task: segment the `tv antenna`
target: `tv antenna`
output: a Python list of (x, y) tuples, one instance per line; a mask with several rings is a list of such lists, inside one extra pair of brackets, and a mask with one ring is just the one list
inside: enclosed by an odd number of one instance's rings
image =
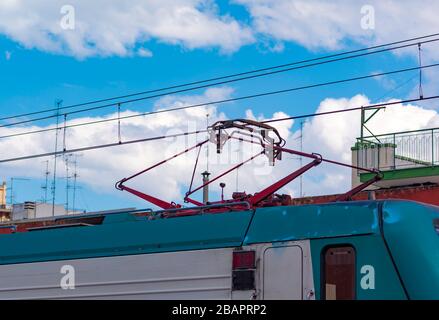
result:
[(43, 203), (47, 203), (48, 195), (48, 185), (50, 172), (49, 169), (49, 160), (44, 161), (42, 162), (46, 164), (44, 173), (45, 179), (44, 177), (44, 182), (41, 186), (41, 190), (42, 188), (44, 195), (43, 193), (42, 201)]
[(55, 209), (56, 189), (56, 179), (57, 159), (58, 155), (57, 154), (58, 145), (59, 125), (59, 110), (61, 106), (62, 102), (62, 100), (56, 100), (55, 105), (56, 103), (56, 120), (55, 141), (55, 145), (54, 166), (53, 171), (52, 192), (52, 216), (56, 215), (55, 214)]
[[(77, 181), (79, 177), (78, 168), (77, 163), (78, 165), (78, 157), (83, 155), (81, 154), (70, 154), (68, 155), (74, 158), (67, 163), (72, 166), (73, 166), (73, 171), (72, 175), (68, 175), (70, 174), (72, 168), (67, 168), (67, 164), (66, 162), (67, 178), (66, 188), (67, 200), (67, 210), (68, 212), (69, 198), (69, 190), (72, 189), (72, 212), (75, 212), (76, 208), (75, 206), (76, 204), (76, 191), (79, 187), (77, 185)], [(72, 183), (70, 183), (70, 179), (74, 179)]]
[(69, 208), (69, 194), (71, 186), (70, 183), (70, 179), (74, 177), (72, 176), (70, 176), (70, 167), (69, 169), (70, 162), (70, 158), (74, 157), (73, 156), (73, 154), (68, 154), (64, 155), (65, 168), (66, 174), (65, 178), (66, 180), (66, 185), (65, 189), (66, 191), (66, 211), (68, 214)]
[(27, 181), (31, 180), (27, 178), (11, 177), (10, 180), (10, 185), (9, 189), (10, 193), (10, 203), (12, 207), (14, 203), (14, 198), (13, 189), (14, 181)]

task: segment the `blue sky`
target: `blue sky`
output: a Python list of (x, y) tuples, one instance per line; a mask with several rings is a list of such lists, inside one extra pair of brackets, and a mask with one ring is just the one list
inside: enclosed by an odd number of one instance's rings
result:
[[(145, 57), (134, 54), (92, 53), (84, 57), (77, 54), (66, 41), (59, 49), (48, 49), (32, 40), (23, 40), (22, 35), (0, 25), (0, 108), (2, 117), (53, 107), (55, 99), (62, 99), (65, 105), (152, 89), (312, 58), (375, 44), (380, 41), (404, 39), (412, 34), (417, 36), (429, 33), (422, 30), (397, 33), (392, 30), (352, 35), (345, 25), (340, 26), (342, 35), (327, 30), (323, 22), (321, 37), (337, 37), (337, 46), (308, 44), (302, 39), (290, 39), (258, 30), (257, 20), (249, 1), (235, 2), (230, 3), (221, 1), (216, 4), (215, 18), (226, 16), (253, 31), (252, 43), (244, 43), (231, 51), (225, 52), (220, 40), (217, 44), (189, 44), (179, 41), (171, 41), (152, 35), (136, 38), (133, 44), (126, 45), (129, 50), (144, 47), (152, 53), (152, 57)], [(413, 95), (416, 85), (416, 79), (395, 91), (398, 86), (413, 77), (417, 72), (411, 72), (384, 79), (373, 79), (221, 105), (217, 106), (217, 112), (223, 112), (230, 118), (246, 117), (246, 110), (251, 109), (256, 116), (262, 115), (268, 119), (275, 112), (281, 111), (289, 115), (297, 115), (315, 112), (321, 102), (327, 98), (340, 99), (362, 94), (372, 102), (386, 98), (405, 98)], [(226, 85), (233, 90), (232, 97), (358, 76), (416, 66), (416, 50), (412, 48), (403, 55), (387, 53), (300, 70)], [(88, 181), (80, 178), (77, 203), (76, 207), (90, 211), (120, 207), (141, 207), (143, 203), (129, 196), (122, 196), (116, 191), (101, 192)], [(42, 197), (43, 159), (35, 159), (31, 170), (23, 166), (13, 172), (15, 177), (30, 177), (31, 181), (18, 181), (14, 187), (15, 201), (33, 200)], [(142, 112), (153, 110), (158, 100), (148, 100), (123, 106), (123, 110)], [(65, 181), (59, 178), (58, 185), (57, 202), (65, 202)], [(107, 109), (84, 114), (90, 117), (106, 116), (115, 110)], [(10, 170), (2, 170), (3, 180), (11, 179)], [(121, 165), (127, 175), (134, 171), (132, 167)], [(78, 159), (81, 177), (81, 161), (86, 162), (87, 154)], [(300, 127), (298, 121), (290, 129), (292, 133)], [(193, 95), (203, 95), (204, 89), (189, 93)], [(58, 169), (60, 178), (64, 175), (62, 163)], [(291, 26), (300, 25), (301, 21), (295, 21), (292, 16)], [(52, 124), (45, 121), (35, 125), (44, 126)], [(319, 36), (318, 32), (309, 34), (309, 38)], [(330, 26), (337, 29), (336, 22), (331, 21)], [(352, 12), (357, 13), (360, 7), (356, 6)], [(39, 166), (40, 170), (39, 178), (35, 171)], [(81, 21), (80, 10), (76, 18)], [(433, 26), (426, 30), (436, 31)], [(34, 171), (31, 175), (28, 170)]]

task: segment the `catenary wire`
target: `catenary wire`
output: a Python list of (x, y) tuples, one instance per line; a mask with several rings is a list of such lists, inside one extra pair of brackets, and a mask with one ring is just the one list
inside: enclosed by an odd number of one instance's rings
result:
[[(83, 112), (110, 107), (120, 104), (124, 104), (138, 101), (160, 97), (171, 94), (175, 94), (234, 82), (290, 71), (345, 60), (383, 52), (395, 50), (412, 46), (439, 41), (439, 39), (428, 40), (375, 51), (341, 58), (284, 69), (225, 81), (170, 92), (124, 101), (120, 101), (112, 103), (69, 112), (32, 119), (17, 123), (18, 124), (48, 119), (62, 115)], [(316, 61), (330, 58), (374, 49), (391, 45), (439, 35), (439, 34), (432, 34), (432, 35), (404, 40), (372, 47), (365, 48), (317, 58), (300, 61), (282, 65), (244, 72), (232, 75), (197, 81), (190, 83), (152, 90), (116, 97), (104, 99), (73, 105), (62, 107), (58, 109), (54, 108), (0, 118), (0, 120), (6, 120), (56, 111), (68, 109), (76, 107), (99, 103), (151, 93), (169, 90), (196, 84), (235, 77), (241, 75), (251, 74), (261, 72), (267, 70), (278, 69), (282, 67), (290, 66), (308, 62)]]
[[(232, 98), (219, 100), (173, 108), (140, 113), (121, 117), (117, 117), (93, 121), (70, 125), (66, 125), (65, 128), (70, 128), (88, 125), (97, 124), (128, 119), (162, 113), (177, 111), (200, 107), (231, 102), (279, 94), (296, 91), (331, 85), (361, 80), (393, 74), (406, 72), (410, 71), (435, 67), (439, 66), (439, 63), (403, 69), (394, 70), (389, 72), (377, 73), (356, 77), (344, 79), (310, 85), (284, 89), (280, 90), (272, 91)], [(46, 128), (48, 129), (43, 129), (19, 133), (1, 136), (0, 139), (3, 138), (13, 137), (17, 136), (50, 131), (58, 129), (56, 128)], [(12, 124), (7, 124), (5, 125), (0, 125), (0, 128), (12, 126)]]
[[(227, 99), (219, 100), (173, 108), (146, 112), (121, 117), (117, 117), (80, 123), (64, 126), (63, 129), (103, 123), (152, 115), (162, 113), (183, 110), (200, 107), (237, 101), (284, 93), (308, 89), (325, 86), (348, 82), (383, 76), (386, 75), (399, 73), (416, 70), (423, 68), (430, 68), (439, 66), (439, 63), (434, 64), (417, 67), (402, 69), (386, 72), (378, 73), (357, 77), (338, 80), (310, 85), (266, 92), (250, 95)], [(18, 133), (0, 136), (0, 139), (3, 138), (17, 137), (18, 136), (57, 130), (57, 128), (46, 128), (48, 129), (43, 129)], [(9, 125), (1, 125), (0, 128), (11, 126)]]
[[(25, 156), (4, 159), (0, 159), (0, 163), (12, 162), (50, 156), (55, 156), (67, 153), (74, 153), (86, 151), (119, 146), (138, 143), (177, 137), (181, 136), (185, 136), (209, 132), (205, 128), (204, 130), (200, 130), (175, 134), (158, 136), (119, 142), (98, 145), (71, 149), (53, 152), (44, 153)], [(384, 108), (389, 105), (419, 101), (439, 99), (439, 95), (421, 98), (404, 100), (385, 103), (376, 104), (347, 109), (335, 110), (328, 112), (317, 113), (297, 116), (263, 121), (265, 123), (284, 121), (301, 118), (320, 116), (331, 114), (347, 112), (363, 109), (371, 109)]]

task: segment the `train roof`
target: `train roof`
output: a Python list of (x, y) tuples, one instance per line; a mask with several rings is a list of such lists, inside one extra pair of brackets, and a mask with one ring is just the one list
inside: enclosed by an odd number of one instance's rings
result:
[[(86, 258), (122, 255), (233, 247), (237, 247), (257, 243), (273, 242), (359, 235), (379, 234), (381, 209), (383, 205), (406, 208), (411, 211), (430, 207), (423, 204), (409, 201), (385, 200), (383, 201), (365, 201), (343, 202), (315, 205), (266, 207), (243, 211), (212, 214), (202, 214), (173, 218), (148, 219), (145, 215), (138, 215), (139, 211), (133, 211), (104, 215), (100, 220), (94, 214), (95, 224), (73, 224), (55, 228), (36, 228), (27, 232), (20, 232), (0, 235), (0, 264), (6, 264)], [(430, 206), (435, 210), (439, 211), (439, 207)]]

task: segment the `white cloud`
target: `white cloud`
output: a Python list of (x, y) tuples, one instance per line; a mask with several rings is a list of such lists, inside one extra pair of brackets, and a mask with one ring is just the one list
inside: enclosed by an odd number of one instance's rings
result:
[[(94, 189), (97, 193), (119, 195), (123, 195), (136, 203), (140, 203), (134, 196), (114, 190), (114, 183), (121, 178), (128, 176), (189, 147), (206, 138), (206, 134), (199, 134), (144, 143), (84, 152), (79, 161), (80, 182)], [(143, 117), (138, 117), (122, 120), (122, 141), (158, 136), (182, 133), (195, 130), (203, 130), (206, 126), (206, 115), (209, 114), (209, 123), (227, 118), (225, 114), (217, 111), (216, 106), (181, 110), (177, 112), (161, 113)], [(190, 179), (195, 159), (196, 152), (192, 152), (127, 183), (143, 191), (170, 201), (181, 201)], [(107, 122), (107, 123), (85, 127), (67, 128), (66, 143), (67, 149), (117, 142), (117, 122)], [(52, 132), (0, 140), (0, 146), (6, 150), (2, 155), (3, 159), (17, 156), (50, 152), (54, 150), (54, 132)], [(210, 144), (209, 161), (212, 173), (216, 174), (259, 151), (259, 147), (249, 146), (242, 147), (241, 142), (227, 144), (221, 157), (217, 157), (214, 144)], [(229, 87), (207, 89), (202, 95), (166, 96), (155, 103), (155, 110), (179, 107), (219, 99), (229, 98), (233, 92)], [(255, 192), (278, 176), (266, 176), (267, 162), (263, 156), (250, 165), (239, 170), (239, 186), (247, 185), (247, 192)], [(31, 178), (41, 178), (41, 161), (30, 160), (3, 164), (0, 175), (4, 177), (21, 175)], [(31, 130), (44, 129), (48, 127), (33, 126), (18, 128), (0, 128), (0, 136)], [(68, 125), (117, 117), (117, 114), (109, 114), (103, 117), (86, 117), (68, 121)], [(201, 184), (201, 173), (206, 167), (205, 149), (202, 151), (194, 185)], [(227, 183), (226, 194), (229, 198), (236, 187), (236, 175), (231, 175), (221, 180)], [(280, 124), (280, 129), (287, 134), (292, 122)], [(60, 130), (58, 150), (63, 149), (63, 134)], [(63, 176), (63, 163), (59, 160), (58, 175)], [(121, 117), (139, 114), (133, 111), (124, 111)], [(218, 182), (212, 185), (212, 191), (219, 192)], [(273, 116), (285, 116), (281, 112)], [(240, 150), (243, 154), (235, 152)]]
[[(159, 1), (135, 0), (127, 2), (110, 0), (81, 1), (77, 0), (69, 1), (75, 10), (75, 30), (65, 30), (59, 25), (63, 15), (59, 11), (65, 4), (64, 0), (45, 0), (35, 1), (13, 0), (2, 0), (0, 4), (0, 32), (27, 47), (51, 52), (74, 55), (81, 58), (96, 55), (117, 55), (124, 56), (143, 53), (143, 49), (135, 49), (150, 40), (181, 46), (188, 49), (205, 48), (219, 48), (222, 52), (229, 53), (239, 50), (242, 46), (257, 42), (273, 51), (283, 51), (283, 42), (294, 42), (312, 50), (323, 49), (333, 50), (347, 47), (353, 42), (367, 45), (390, 42), (401, 39), (434, 33), (439, 29), (439, 22), (435, 15), (439, 8), (439, 2), (434, 0), (410, 1), (386, 0), (388, 1), (372, 0), (367, 2), (338, 0), (331, 1), (317, 0), (231, 0), (236, 4), (243, 5), (250, 14), (250, 21), (241, 21), (227, 13), (220, 13), (217, 2), (210, 0), (167, 0)], [(361, 26), (361, 21), (364, 15), (360, 9), (366, 4), (373, 6), (375, 14), (375, 29), (365, 31)], [(424, 48), (426, 57), (433, 57), (438, 45), (429, 45)], [(401, 51), (415, 55), (417, 50), (408, 49)]]
[(137, 45), (152, 39), (162, 42), (181, 46), (188, 49), (205, 48), (218, 48), (225, 53), (234, 52), (244, 45), (254, 41), (251, 30), (241, 24), (229, 15), (220, 15), (214, 3), (209, 0), (168, 0), (158, 1), (134, 0), (129, 2), (100, 0), (90, 1), (69, 1), (74, 9), (75, 26), (73, 30), (64, 30), (60, 23), (64, 15), (59, 12), (65, 4), (65, 0), (45, 0), (37, 1), (9, 0), (0, 2), (0, 32), (27, 47), (52, 52), (72, 55), (81, 58), (96, 55), (106, 56), (111, 55), (127, 56), (133, 54)]
[[(305, 123), (304, 130), (305, 144), (308, 150), (319, 147), (323, 148), (328, 157), (336, 158), (345, 161), (350, 161), (350, 150), (348, 146), (352, 146), (355, 142), (355, 138), (359, 137), (360, 133), (360, 111), (352, 111), (343, 113), (316, 117), (309, 122)], [(402, 131), (415, 130), (427, 127), (439, 119), (438, 113), (433, 110), (428, 110), (418, 106), (409, 104), (396, 104), (388, 106), (382, 110), (368, 122), (368, 128), (375, 134), (381, 134)], [(369, 100), (365, 95), (357, 95), (349, 99), (333, 99), (329, 98), (322, 101), (316, 112), (324, 112), (347, 109), (371, 104)], [(398, 100), (391, 99), (385, 102), (397, 102)]]
[[(259, 39), (269, 39), (278, 43), (287, 42), (293, 42), (315, 51), (324, 50), (328, 51), (337, 50), (346, 50), (353, 45), (358, 46), (372, 46), (437, 33), (439, 29), (439, 21), (436, 14), (439, 10), (439, 1), (433, 0), (412, 1), (386, 0), (355, 1), (335, 0), (330, 1), (322, 0), (234, 0), (234, 2), (245, 6), (250, 13), (252, 29)], [(424, 96), (438, 94), (438, 82), (439, 72), (435, 69), (424, 69)], [(433, 42), (422, 45), (422, 57), (424, 65), (438, 62), (436, 53), (439, 49), (439, 42)], [(375, 21), (375, 28), (364, 30), (361, 23), (364, 16), (362, 9), (366, 4), (374, 7)], [(418, 48), (415, 46), (392, 51), (397, 57), (407, 56), (413, 59), (413, 65), (417, 65)], [(395, 84), (388, 77), (381, 82), (385, 89), (394, 88)], [(419, 96), (414, 88), (410, 97)]]
[[(358, 43), (383, 43), (411, 37), (434, 33), (439, 29), (439, 22), (436, 18), (436, 13), (439, 9), (439, 3), (433, 0), (409, 1), (387, 0), (388, 1), (372, 0), (367, 2), (338, 0), (330, 1), (316, 0), (234, 0), (234, 2), (244, 5), (249, 11), (253, 20), (254, 29), (258, 32), (279, 40), (296, 42), (310, 49), (337, 49), (346, 45), (347, 40), (353, 40)], [(365, 4), (370, 5), (375, 9), (375, 28), (366, 30), (361, 27), (361, 20), (364, 15), (361, 10)]]
[(354, 5), (344, 2), (342, 6), (339, 1), (325, 1), (279, 0), (275, 1), (267, 0), (236, 0), (236, 2), (245, 5), (248, 9), (253, 19), (253, 24), (256, 31), (282, 41), (293, 41), (303, 45), (309, 48), (326, 48), (335, 49), (353, 26), (357, 31), (355, 35), (358, 35), (359, 23), (358, 15), (353, 14)]
[[(136, 203), (143, 203), (134, 196), (114, 190), (114, 183), (121, 178), (128, 176), (189, 147), (206, 138), (206, 134), (200, 134), (118, 147), (84, 152), (79, 162), (80, 181), (98, 193), (106, 195), (124, 196)], [(228, 117), (223, 113), (218, 112), (216, 106), (209, 106), (122, 120), (122, 141), (142, 138), (182, 133), (195, 130), (203, 130), (206, 126), (206, 115), (209, 114), (209, 124)], [(181, 202), (190, 180), (197, 152), (193, 151), (127, 183), (143, 191), (167, 200)], [(212, 184), (211, 189), (213, 199), (217, 199), (219, 192), (219, 181), (227, 184), (225, 191), (227, 197), (231, 197), (232, 192), (245, 189), (248, 193), (256, 192), (284, 175), (285, 171), (269, 167), (266, 156), (261, 156), (248, 165)], [(66, 143), (67, 149), (117, 142), (117, 121), (86, 127), (67, 128)], [(0, 140), (0, 146), (5, 151), (2, 155), (2, 159), (25, 155), (52, 152), (54, 148), (54, 132), (52, 132)], [(209, 170), (215, 175), (260, 152), (260, 146), (234, 141), (227, 144), (219, 157), (216, 153), (215, 145), (209, 142)], [(234, 90), (228, 87), (208, 88), (203, 94), (193, 95), (167, 96), (157, 101), (154, 106), (155, 110), (160, 110), (202, 103), (208, 101), (230, 98)], [(4, 164), (0, 170), (0, 175), (5, 177), (21, 175), (31, 178), (42, 178), (41, 169), (41, 161), (27, 160)], [(193, 186), (201, 185), (201, 172), (206, 169), (206, 148), (202, 149)], [(31, 130), (45, 129), (49, 127), (28, 126), (20, 128), (0, 128), (0, 136)], [(103, 117), (84, 117), (69, 121), (67, 125), (73, 125), (78, 123), (113, 118), (117, 114), (109, 114)], [(275, 125), (284, 137), (288, 139), (294, 121), (285, 121)], [(63, 134), (60, 130), (58, 150), (63, 149)], [(280, 111), (268, 116), (277, 118), (288, 116)], [(63, 176), (63, 162), (59, 160), (58, 175)], [(121, 116), (137, 115), (135, 111), (124, 111)], [(253, 113), (248, 109), (247, 115), (253, 118)], [(261, 114), (256, 118), (260, 120), (265, 119)]]
[[(114, 183), (118, 180), (161, 160), (166, 156), (185, 147), (189, 144), (195, 144), (196, 136), (190, 136), (132, 145), (86, 152), (79, 160), (79, 166), (81, 182), (91, 186), (96, 192), (117, 195), (122, 194), (114, 189)], [(223, 114), (217, 112), (215, 106), (203, 108), (182, 110), (178, 112), (164, 113), (122, 120), (122, 137), (123, 141), (183, 132), (204, 128), (206, 120), (205, 114), (209, 113), (212, 121), (223, 118)], [(161, 167), (142, 177), (133, 181), (134, 185), (141, 189), (169, 200), (181, 199), (180, 186), (188, 181), (191, 163), (188, 159), (182, 158), (168, 166)], [(67, 149), (116, 142), (118, 135), (117, 121), (113, 121), (91, 126), (67, 128), (66, 145)], [(0, 145), (9, 150), (1, 155), (3, 159), (22, 155), (36, 154), (54, 151), (54, 131), (51, 132), (24, 136), (17, 138), (2, 139)], [(228, 98), (232, 92), (229, 87), (208, 89), (203, 94), (192, 96), (183, 96), (178, 99), (172, 96), (159, 100), (156, 104), (156, 109), (160, 109), (206, 101), (214, 97)], [(25, 175), (32, 178), (41, 178), (41, 161), (30, 160), (8, 163), (3, 166), (0, 173), (3, 177), (18, 174)], [(6, 135), (29, 130), (38, 130), (52, 127), (45, 127), (0, 128), (0, 135)], [(117, 114), (109, 114), (103, 117), (84, 117), (69, 121), (68, 125), (117, 117)], [(63, 149), (63, 135), (61, 130), (59, 138), (58, 150)], [(139, 114), (133, 111), (123, 111), (121, 117)], [(59, 174), (63, 176), (63, 166), (60, 159)]]
[(149, 49), (143, 48), (141, 48), (137, 50), (137, 55), (142, 57), (146, 57), (148, 58), (153, 56), (153, 54)]
[[(304, 150), (308, 152), (317, 152), (330, 159), (350, 163), (352, 158), (350, 148), (355, 142), (355, 138), (360, 136), (360, 111), (354, 111), (314, 118), (304, 124), (303, 140)], [(436, 111), (427, 109), (411, 104), (396, 104), (388, 106), (384, 111), (383, 109), (368, 122), (368, 128), (375, 134), (382, 134), (403, 131), (415, 130), (434, 127), (439, 125), (439, 116)], [(311, 194), (327, 194), (345, 191), (350, 187), (350, 170), (333, 165), (322, 164), (311, 174), (306, 176), (306, 193)], [(322, 101), (316, 112), (323, 112), (341, 109), (346, 109), (370, 104), (369, 99), (363, 95), (358, 95), (348, 99), (326, 99)], [(388, 100), (387, 102), (398, 100)]]
[[(206, 138), (206, 134), (182, 137), (84, 152), (79, 161), (80, 181), (103, 195), (123, 196), (137, 204), (144, 203), (133, 196), (115, 190), (113, 186), (117, 180), (130, 175), (166, 158)], [(351, 159), (350, 148), (355, 142), (355, 138), (359, 136), (360, 116), (359, 112), (348, 112), (321, 117), (316, 117), (304, 123), (303, 132), (303, 141), (304, 151), (321, 153), (324, 157), (348, 163)], [(227, 113), (219, 112), (215, 106), (209, 106), (122, 120), (122, 141), (204, 129), (206, 125), (206, 115), (209, 114), (210, 124), (221, 119), (227, 119)], [(283, 161), (278, 161), (275, 167), (269, 167), (266, 156), (258, 157), (254, 162), (212, 184), (213, 199), (217, 199), (220, 190), (219, 182), (226, 182), (226, 197), (236, 190), (254, 193), (292, 172), (300, 166), (296, 155), (283, 154)], [(190, 180), (197, 152), (194, 151), (127, 183), (143, 191), (167, 200), (181, 202)], [(396, 104), (377, 114), (369, 123), (369, 128), (376, 134), (439, 126), (439, 116), (437, 112), (414, 105), (406, 105)], [(323, 164), (304, 174), (304, 191), (306, 195), (326, 194), (347, 191), (350, 186), (350, 170), (333, 165)], [(66, 149), (117, 142), (117, 122), (108, 122), (103, 124), (86, 127), (68, 128)], [(50, 152), (54, 150), (54, 133), (24, 136), (17, 138), (1, 139), (2, 159), (16, 156)], [(260, 151), (259, 147), (236, 141), (227, 145), (220, 157), (216, 155), (215, 144), (209, 144), (209, 169), (215, 175), (246, 159)], [(158, 110), (231, 97), (233, 90), (227, 87), (209, 89), (200, 95), (168, 96), (157, 101), (154, 108)], [(26, 176), (32, 178), (41, 178), (41, 162), (33, 160), (6, 163), (1, 166), (0, 176)], [(328, 98), (321, 102), (316, 111), (323, 112), (360, 106), (370, 104), (369, 99), (363, 95), (358, 95), (351, 98), (339, 99)], [(292, 130), (294, 122), (290, 121), (272, 123), (288, 142), (287, 147), (299, 150), (300, 132)], [(206, 149), (202, 148), (195, 178), (194, 186), (201, 185), (201, 172), (206, 169)], [(246, 112), (246, 118), (261, 120), (268, 118), (282, 118), (289, 115), (279, 111), (272, 114), (257, 115), (249, 108)], [(0, 136), (30, 130), (35, 130), (47, 128), (34, 126), (19, 128), (0, 128)], [(109, 114), (103, 117), (82, 118), (71, 120), (68, 124), (111, 118), (117, 114)], [(280, 191), (298, 196), (298, 185), (297, 181)], [(121, 116), (135, 115), (139, 113), (132, 111), (124, 111)], [(59, 175), (63, 175), (62, 163), (60, 160)], [(58, 149), (62, 148), (62, 131)], [(310, 160), (303, 159), (303, 165)]]
[(12, 53), (11, 51), (5, 51), (5, 59), (8, 61), (11, 59)]

